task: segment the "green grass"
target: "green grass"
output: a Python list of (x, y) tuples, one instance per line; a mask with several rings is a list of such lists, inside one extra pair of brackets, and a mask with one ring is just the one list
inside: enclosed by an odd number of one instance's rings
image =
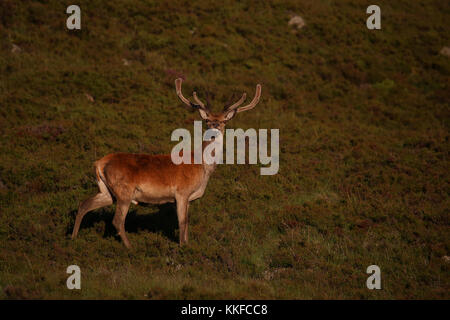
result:
[[(442, 47), (450, 45), (448, 26), (450, 7), (446, 1), (378, 1), (382, 14), (382, 30), (368, 31), (365, 25), (367, 1), (225, 1), (219, 5), (212, 1), (121, 1), (119, 5), (106, 1), (78, 1), (82, 14), (82, 31), (66, 30), (66, 5), (58, 1), (24, 1), (2, 0), (0, 10), (0, 298), (131, 299), (268, 299), (449, 299), (449, 263), (442, 257), (450, 255), (449, 220), (449, 91), (450, 58), (439, 54)], [(68, 239), (79, 202), (97, 192), (92, 163), (110, 152), (168, 153), (174, 145), (170, 140), (171, 131), (182, 126), (191, 130), (198, 115), (183, 108), (175, 94), (174, 79), (183, 75), (185, 95), (196, 89), (203, 98), (210, 91), (213, 108), (221, 109), (232, 93), (246, 92), (252, 97), (256, 83), (263, 84), (262, 100), (254, 110), (237, 115), (228, 128), (280, 128), (280, 172), (273, 176), (261, 176), (257, 165), (220, 165), (211, 178), (204, 197), (190, 206), (190, 243), (181, 249), (177, 244), (177, 217), (170, 206), (132, 206), (125, 225), (134, 248), (128, 252), (116, 236), (111, 223), (114, 206), (94, 211), (85, 217), (77, 240)], [(66, 268), (73, 263), (82, 268), (82, 290), (66, 289)], [(381, 267), (382, 290), (367, 290), (365, 269), (373, 263)], [(288, 23), (291, 13), (301, 14), (307, 26), (295, 33)], [(23, 50), (11, 53), (12, 43)], [(84, 94), (90, 94), (96, 101), (90, 102)]]

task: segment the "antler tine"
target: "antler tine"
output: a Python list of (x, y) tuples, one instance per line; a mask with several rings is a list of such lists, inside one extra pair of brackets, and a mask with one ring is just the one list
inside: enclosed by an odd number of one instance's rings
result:
[(182, 81), (184, 81), (180, 78), (179, 78), (175, 80), (176, 90), (176, 92), (178, 96), (182, 101), (184, 103), (190, 106), (192, 106), (192, 103), (187, 99), (183, 96), (181, 89)]
[(256, 92), (254, 97), (250, 104), (247, 105), (243, 107), (237, 109), (237, 113), (249, 110), (255, 107), (256, 105), (259, 101), (261, 94), (261, 85), (259, 84), (257, 84), (256, 88)]
[(204, 103), (199, 100), (197, 96), (197, 94), (194, 90), (193, 95), (194, 99), (198, 105), (202, 108), (206, 110), (207, 109)]
[(195, 104), (193, 103), (183, 96), (181, 89), (182, 81), (184, 81), (180, 78), (179, 78), (175, 80), (176, 90), (178, 97), (187, 105), (193, 108), (198, 108), (208, 111), (208, 109), (205, 105), (205, 104), (200, 101), (197, 96), (196, 92), (193, 93), (194, 98), (197, 104)]
[(239, 106), (245, 101), (246, 97), (246, 93), (243, 93), (242, 97), (235, 103), (226, 109), (226, 111), (230, 111), (235, 109)]

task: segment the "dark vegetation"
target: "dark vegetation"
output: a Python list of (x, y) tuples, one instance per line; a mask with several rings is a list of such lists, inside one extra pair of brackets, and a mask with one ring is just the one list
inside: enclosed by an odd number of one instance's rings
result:
[[(1, 0), (0, 7), (0, 298), (92, 298), (147, 299), (258, 298), (449, 299), (449, 86), (450, 58), (439, 53), (442, 47), (450, 45), (448, 26), (450, 6), (448, 1), (377, 1), (382, 10), (382, 30), (370, 31), (365, 26), (367, 2), (363, 1), (206, 1), (76, 1), (82, 11), (82, 31), (70, 31), (65, 28), (67, 2), (55, 1), (29, 1)], [(184, 91), (188, 96), (195, 88), (201, 97), (210, 91), (213, 107), (221, 109), (232, 93), (246, 92), (252, 97), (256, 83), (263, 84), (262, 100), (254, 110), (237, 115), (228, 128), (280, 128), (280, 172), (273, 176), (260, 176), (258, 165), (220, 165), (212, 177), (204, 197), (190, 205), (190, 244), (183, 248), (178, 247), (176, 216), (171, 206), (132, 206), (126, 224), (134, 248), (129, 252), (118, 239), (111, 224), (114, 206), (94, 211), (85, 217), (77, 241), (68, 239), (79, 202), (97, 192), (92, 163), (110, 152), (169, 153), (174, 144), (170, 140), (171, 131), (182, 126), (191, 130), (198, 115), (183, 108), (175, 95), (174, 78), (185, 77)], [(367, 290), (365, 269), (374, 263), (382, 268), (382, 290)], [(82, 269), (82, 290), (66, 289), (66, 268), (75, 263)], [(307, 25), (299, 31), (287, 24), (292, 13), (303, 16)]]

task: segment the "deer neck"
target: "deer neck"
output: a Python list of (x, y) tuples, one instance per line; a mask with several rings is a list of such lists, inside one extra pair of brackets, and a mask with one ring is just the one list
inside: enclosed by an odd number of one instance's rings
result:
[[(205, 160), (205, 149), (210, 145), (217, 140), (218, 145), (216, 144), (217, 148), (215, 149), (220, 150), (220, 153), (223, 153), (223, 131), (221, 130), (222, 135), (210, 141), (203, 141), (202, 146), (202, 150), (203, 162), (202, 162), (205, 173), (209, 176), (213, 173), (217, 165), (216, 161), (212, 163)], [(208, 154), (211, 154), (214, 158), (215, 154), (215, 151), (208, 152)]]

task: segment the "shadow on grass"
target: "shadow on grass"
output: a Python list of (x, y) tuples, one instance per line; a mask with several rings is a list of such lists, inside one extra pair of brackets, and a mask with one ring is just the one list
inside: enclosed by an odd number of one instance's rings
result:
[[(125, 229), (127, 233), (136, 233), (143, 230), (149, 232), (160, 233), (171, 241), (178, 242), (178, 238), (175, 234), (178, 224), (176, 212), (176, 206), (172, 203), (166, 203), (168, 204), (157, 205), (158, 209), (157, 213), (139, 214), (138, 216), (136, 208), (130, 208), (126, 218)], [(80, 230), (90, 228), (97, 227), (97, 223), (105, 221), (103, 238), (114, 236), (116, 239), (120, 240), (116, 230), (112, 223), (115, 210), (114, 206), (109, 207), (89, 212), (85, 215), (80, 226)], [(72, 233), (74, 221), (68, 226), (66, 233), (67, 235), (71, 235)], [(78, 210), (75, 210), (70, 213), (74, 219)], [(140, 206), (149, 207), (155, 205), (139, 204)]]

